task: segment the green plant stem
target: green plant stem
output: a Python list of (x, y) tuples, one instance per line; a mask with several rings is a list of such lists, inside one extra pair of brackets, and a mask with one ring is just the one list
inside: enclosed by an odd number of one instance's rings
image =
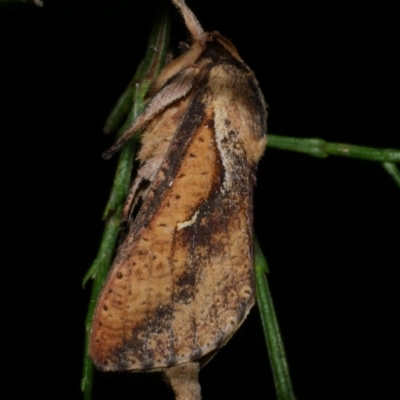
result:
[[(135, 146), (137, 139), (137, 135), (122, 149), (119, 159), (116, 173), (110, 196), (103, 215), (105, 226), (100, 246), (96, 258), (83, 279), (83, 286), (90, 279), (94, 279), (88, 311), (85, 323), (85, 345), (81, 386), (85, 400), (90, 400), (93, 377), (93, 364), (89, 357), (89, 339), (91, 324), (96, 302), (111, 264), (120, 226), (122, 209), (130, 186), (132, 169), (135, 156)], [(169, 16), (166, 11), (162, 10), (155, 19), (150, 35), (146, 56), (139, 67), (132, 81), (135, 82), (133, 90), (124, 93), (112, 111), (113, 117), (106, 120), (112, 120), (111, 130), (117, 129), (117, 125), (122, 122), (122, 115), (126, 115), (126, 108), (128, 103), (130, 110), (127, 120), (120, 129), (117, 136), (121, 135), (143, 110), (145, 103), (144, 99), (150, 85), (159, 73), (164, 64), (169, 41), (169, 33), (170, 25)]]
[(93, 364), (89, 357), (89, 337), (92, 319), (96, 303), (104, 281), (107, 275), (112, 259), (120, 224), (120, 219), (114, 216), (106, 221), (102, 239), (97, 256), (92, 265), (96, 267), (96, 273), (92, 287), (91, 295), (89, 303), (88, 310), (85, 322), (85, 344), (83, 362), (83, 368), (81, 384), (81, 389), (84, 393), (85, 400), (89, 400), (91, 397), (91, 391), (93, 379)]
[[(85, 326), (86, 333), (85, 342), (85, 349), (81, 387), (86, 400), (91, 399), (91, 390), (93, 378), (93, 365), (88, 355), (89, 334), (96, 302), (109, 269), (112, 260), (120, 226), (122, 208), (129, 189), (137, 139), (137, 136), (122, 148), (113, 185), (103, 216), (105, 227), (97, 257), (83, 279), (83, 286), (89, 279), (94, 279), (92, 290)], [(157, 17), (153, 26), (145, 58), (140, 65), (134, 77), (120, 98), (108, 117), (104, 129), (106, 133), (118, 131), (119, 137), (141, 112), (144, 106), (144, 97), (151, 83), (161, 70), (163, 66), (168, 45), (169, 29), (169, 22), (165, 12)], [(280, 333), (266, 277), (268, 270), (267, 263), (256, 239), (255, 242), (255, 274), (257, 299), (274, 378), (277, 395), (279, 400), (294, 400), (295, 396), (292, 387), (282, 339)], [(300, 152), (316, 157), (323, 158), (334, 155), (382, 162), (386, 170), (400, 187), (400, 174), (394, 162), (400, 162), (400, 150), (380, 149), (337, 143), (330, 143), (318, 138), (304, 139), (269, 135), (268, 147)], [(122, 124), (127, 115), (127, 121)]]
[(331, 155), (375, 161), (386, 162), (400, 162), (400, 150), (394, 149), (382, 149), (339, 143), (331, 143), (319, 138), (297, 138), (273, 135), (271, 133), (268, 137), (268, 147), (299, 152), (307, 154), (316, 157), (324, 158)]
[(268, 272), (268, 265), (256, 238), (254, 239), (255, 254), (255, 268), (256, 290), (257, 300), (269, 356), (278, 400), (295, 400), (295, 396), (293, 390), (291, 381), (283, 343), (280, 332), (266, 276)]
[[(158, 27), (162, 22), (163, 15), (161, 12), (156, 18), (153, 26), (153, 30), (150, 35), (149, 43), (145, 57), (139, 66), (135, 75), (125, 90), (120, 97), (108, 116), (103, 131), (108, 134), (118, 130), (126, 117), (132, 110), (135, 94), (135, 88), (139, 83), (142, 87), (146, 87), (146, 92), (151, 84), (153, 77), (158, 76), (164, 66), (166, 54), (168, 49), (170, 24), (165, 25), (165, 28), (155, 32), (154, 27)], [(152, 43), (153, 48), (150, 45), (150, 40)]]
[(396, 165), (393, 163), (387, 162), (385, 162), (382, 164), (384, 168), (389, 174), (393, 179), (399, 188), (400, 188), (400, 172)]
[(123, 123), (125, 119), (129, 113), (132, 107), (133, 100), (135, 89), (135, 83), (133, 79), (119, 99), (107, 118), (103, 131), (107, 134), (115, 132)]

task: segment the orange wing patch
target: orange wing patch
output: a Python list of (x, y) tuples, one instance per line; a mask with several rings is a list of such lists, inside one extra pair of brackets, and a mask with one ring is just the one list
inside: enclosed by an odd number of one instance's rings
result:
[[(206, 118), (193, 135), (175, 178), (169, 182), (156, 212), (134, 237), (129, 236), (118, 253), (125, 255), (118, 257), (104, 288), (95, 313), (91, 343), (91, 355), (97, 367), (103, 370), (134, 370), (159, 369), (194, 360), (218, 347), (227, 340), (244, 318), (253, 303), (253, 287), (251, 239), (247, 218), (248, 205), (245, 198), (233, 204), (228, 193), (223, 197), (219, 191), (222, 172), (211, 118)], [(153, 181), (154, 187), (167, 180), (163, 165)], [(219, 198), (219, 205), (225, 212), (217, 213), (209, 207), (215, 207), (215, 198)], [(145, 211), (152, 196), (150, 188), (149, 197), (142, 206)]]

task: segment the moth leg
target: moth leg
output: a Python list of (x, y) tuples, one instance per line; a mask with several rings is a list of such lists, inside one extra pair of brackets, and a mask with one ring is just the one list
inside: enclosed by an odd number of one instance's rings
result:
[[(189, 51), (169, 63), (163, 70), (160, 75), (155, 81), (150, 91), (150, 95), (154, 96), (148, 105), (146, 109), (124, 133), (116, 143), (103, 153), (103, 158), (108, 159), (116, 152), (138, 131), (144, 129), (149, 122), (160, 112), (171, 103), (184, 96), (190, 91), (194, 77), (198, 74), (194, 66), (197, 61), (206, 47), (206, 42), (209, 35), (204, 32), (200, 24), (192, 11), (188, 8), (183, 0), (173, 0), (173, 2), (183, 16), (186, 25), (193, 40), (193, 43)], [(179, 79), (172, 80), (170, 84), (164, 86), (170, 79), (178, 75)]]
[(191, 10), (186, 5), (184, 0), (171, 0), (178, 9), (184, 18), (185, 24), (189, 31), (192, 37), (194, 42), (202, 42), (205, 46), (205, 34), (197, 18)]
[(191, 66), (196, 62), (205, 49), (208, 35), (204, 31), (196, 17), (193, 13), (187, 6), (183, 0), (173, 0), (173, 2), (183, 16), (187, 28), (192, 38), (193, 43), (189, 51), (172, 61), (165, 67), (160, 75), (155, 81), (151, 90), (153, 92), (158, 90), (172, 77), (182, 70)]
[(175, 400), (201, 400), (201, 389), (200, 385), (198, 381), (199, 363), (195, 362), (196, 363), (189, 363), (175, 366), (175, 367), (164, 369), (164, 378), (167, 383), (171, 386), (175, 394)]
[(199, 71), (198, 67), (191, 67), (181, 71), (178, 76), (165, 86), (158, 91), (148, 104), (144, 111), (136, 120), (124, 133), (113, 146), (112, 146), (103, 153), (103, 158), (108, 159), (116, 152), (137, 132), (143, 129), (160, 113), (167, 107), (174, 102), (187, 95), (190, 91), (193, 85), (193, 82)]
[(138, 176), (135, 180), (130, 189), (129, 190), (122, 212), (122, 219), (124, 222), (127, 221), (130, 215), (132, 210), (135, 206), (140, 197), (143, 197), (143, 194), (141, 192), (137, 193), (140, 184), (143, 180), (143, 178)]
[(144, 198), (145, 197), (149, 187), (147, 186), (140, 186), (145, 182), (151, 183), (155, 176), (162, 161), (162, 158), (153, 157), (152, 159), (148, 160), (140, 166), (136, 177), (128, 193), (122, 212), (122, 220), (127, 221), (133, 209), (137, 203), (140, 197)]

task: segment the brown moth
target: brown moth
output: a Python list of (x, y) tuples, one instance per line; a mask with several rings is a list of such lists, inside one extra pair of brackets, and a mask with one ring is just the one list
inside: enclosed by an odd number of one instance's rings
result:
[(105, 152), (104, 157), (108, 158), (139, 130), (143, 130), (139, 155), (140, 167), (123, 212), (129, 223), (129, 232), (120, 246), (96, 307), (90, 338), (90, 354), (97, 369), (104, 371), (140, 371), (163, 370), (184, 364), (207, 360), (218, 349), (225, 344), (240, 326), (254, 303), (253, 248), (253, 190), (256, 166), (266, 147), (266, 105), (254, 74), (244, 62), (231, 42), (217, 32), (206, 33), (183, 0), (172, 0), (183, 16), (193, 42), (184, 54), (169, 63), (153, 85), (147, 107), (115, 145)]

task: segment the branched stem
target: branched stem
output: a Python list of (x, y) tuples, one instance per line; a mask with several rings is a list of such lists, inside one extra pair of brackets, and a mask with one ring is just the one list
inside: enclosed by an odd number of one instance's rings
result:
[(268, 134), (268, 147), (284, 150), (294, 151), (304, 153), (315, 157), (324, 158), (333, 155), (351, 158), (355, 158), (373, 161), (388, 162), (400, 162), (400, 150), (394, 149), (380, 149), (355, 145), (339, 143), (331, 143), (319, 138), (297, 138)]
[[(88, 354), (89, 334), (96, 302), (111, 264), (117, 240), (121, 219), (122, 208), (130, 186), (137, 136), (123, 147), (119, 159), (116, 173), (109, 199), (104, 211), (103, 218), (105, 226), (100, 246), (95, 260), (83, 279), (84, 286), (90, 279), (94, 280), (85, 326), (86, 331), (83, 370), (81, 385), (85, 400), (90, 400), (93, 377), (93, 366)], [(165, 10), (156, 18), (150, 35), (147, 52), (134, 77), (120, 98), (107, 119), (104, 129), (105, 133), (118, 132), (118, 138), (143, 110), (145, 104), (144, 99), (150, 85), (163, 67), (169, 40), (169, 19)], [(278, 400), (294, 400), (295, 396), (292, 387), (283, 344), (266, 277), (268, 270), (267, 263), (256, 239), (255, 242), (255, 272), (257, 300), (271, 363)], [(315, 157), (324, 158), (333, 155), (381, 162), (386, 171), (392, 176), (396, 183), (400, 188), (400, 172), (394, 163), (400, 162), (400, 150), (381, 149), (338, 143), (330, 143), (318, 138), (304, 139), (272, 135), (268, 135), (268, 147), (273, 148), (301, 152)]]
[(331, 155), (381, 162), (385, 169), (394, 180), (396, 184), (400, 187), (400, 174), (398, 169), (394, 163), (400, 162), (400, 150), (396, 149), (382, 149), (355, 145), (339, 143), (331, 143), (319, 138), (297, 138), (268, 134), (268, 147), (284, 150), (300, 152), (312, 156), (320, 158), (325, 158)]

